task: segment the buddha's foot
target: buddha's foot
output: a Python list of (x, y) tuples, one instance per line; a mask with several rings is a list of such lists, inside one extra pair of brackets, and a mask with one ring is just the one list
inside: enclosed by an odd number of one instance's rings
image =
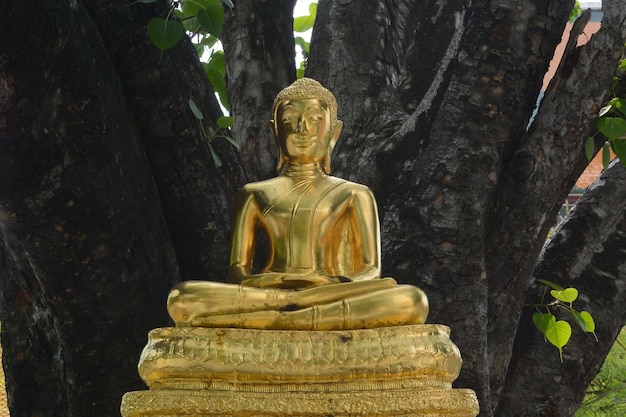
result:
[[(258, 311), (224, 315), (199, 315), (190, 322), (191, 326), (206, 327), (239, 328), (277, 330), (317, 330), (321, 331), (338, 330), (351, 330), (417, 324), (423, 324), (428, 314), (428, 304), (427, 299), (423, 292), (414, 286), (402, 285), (372, 293), (364, 294), (331, 303), (302, 308), (296, 304), (286, 305), (282, 311)], [(336, 284), (339, 286), (348, 284)]]
[(404, 285), (400, 286), (391, 278), (369, 280), (327, 285), (301, 290), (265, 289), (204, 281), (188, 281), (177, 285), (170, 294), (168, 301), (168, 311), (177, 326), (227, 327), (269, 329), (328, 330), (367, 328), (405, 324), (419, 324), (425, 321), (428, 310), (427, 299), (423, 292), (415, 287)]

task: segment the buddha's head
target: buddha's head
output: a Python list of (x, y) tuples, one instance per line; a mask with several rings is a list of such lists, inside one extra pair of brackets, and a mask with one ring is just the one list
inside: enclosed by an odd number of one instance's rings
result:
[(316, 163), (321, 164), (326, 173), (330, 174), (330, 157), (342, 128), (342, 122), (337, 119), (337, 102), (332, 93), (315, 80), (304, 78), (296, 81), (288, 87), (279, 92), (274, 101), (271, 125), (279, 150), (278, 172), (281, 172), (286, 162), (302, 164)]

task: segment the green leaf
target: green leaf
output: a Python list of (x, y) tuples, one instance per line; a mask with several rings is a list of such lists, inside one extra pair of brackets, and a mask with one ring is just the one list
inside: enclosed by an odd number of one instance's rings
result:
[(203, 65), (206, 74), (213, 87), (214, 91), (218, 94), (220, 101), (225, 108), (229, 108), (228, 101), (227, 90), (226, 85), (225, 76), (216, 70), (211, 68), (209, 64)]
[(595, 142), (593, 137), (589, 137), (585, 143), (585, 150), (586, 156), (588, 161), (591, 161), (594, 155), (595, 149)]
[(196, 16), (199, 7), (198, 3), (185, 1), (181, 5), (181, 14), (180, 18), (187, 18), (189, 19)]
[(222, 75), (226, 75), (226, 68), (224, 52), (222, 51), (214, 51), (211, 56), (210, 60), (207, 64), (206, 68), (213, 70)]
[(555, 316), (549, 313), (543, 313), (535, 312), (532, 317), (533, 322), (538, 329), (545, 335), (548, 327), (549, 323), (556, 320)]
[(231, 9), (235, 8), (234, 7), (234, 5), (232, 1), (230, 0), (220, 0)]
[(623, 59), (619, 61), (619, 69), (626, 71), (626, 59)]
[(198, 19), (195, 16), (192, 18), (187, 19), (182, 22), (184, 27), (187, 32), (195, 33), (199, 30), (200, 26)]
[(621, 161), (626, 161), (626, 139), (616, 139), (612, 141), (611, 142), (611, 147), (616, 156), (620, 158)]
[(570, 13), (569, 18), (569, 22), (572, 23), (574, 22), (581, 13), (581, 6), (579, 1), (574, 2), (574, 6)]
[(198, 43), (193, 43), (193, 46), (197, 54), (201, 59), (203, 55), (204, 54), (205, 48), (204, 46)]
[(317, 3), (311, 3), (309, 6), (309, 16), (302, 16), (294, 18), (294, 22), (293, 27), (294, 32), (305, 32), (312, 28), (314, 24), (316, 16), (317, 8)]
[(213, 160), (215, 164), (218, 168), (222, 166), (222, 162), (220, 158), (215, 151), (210, 142), (209, 145), (209, 149)]
[(617, 112), (626, 117), (626, 100), (619, 98), (615, 98), (613, 102), (612, 101), (613, 106)]
[(570, 311), (576, 322), (583, 331), (595, 334), (595, 323), (590, 313), (585, 311), (579, 312), (575, 310), (570, 308)]
[(293, 28), (294, 32), (305, 32), (312, 28), (315, 21), (315, 18), (312, 16), (302, 16), (294, 18), (294, 23)]
[(172, 47), (178, 43), (184, 34), (184, 28), (180, 22), (173, 20), (168, 20), (161, 18), (152, 18), (147, 25), (147, 32), (153, 44), (163, 51)]
[(585, 326), (584, 330), (587, 332), (592, 333), (597, 341), (597, 336), (595, 333), (595, 323), (591, 315), (591, 314), (586, 311), (583, 311), (579, 313), (580, 319), (584, 322)]
[(558, 291), (563, 291), (564, 289), (564, 288), (553, 282), (546, 280), (542, 279), (538, 279), (537, 281), (545, 285)]
[(194, 115), (198, 120), (203, 120), (204, 117), (202, 112), (201, 111), (197, 106), (195, 102), (191, 97), (188, 102), (189, 107)]
[(222, 116), (218, 118), (216, 124), (217, 122), (218, 127), (225, 129), (230, 127), (233, 126), (234, 122), (234, 117)]
[(201, 44), (210, 48), (214, 46), (219, 40), (220, 39), (212, 35), (208, 35), (203, 37), (201, 43), (200, 41)]
[(581, 314), (574, 309), (570, 307), (570, 309), (569, 310), (576, 322), (581, 329), (586, 332), (587, 330), (586, 324), (582, 317), (581, 318)]
[(300, 37), (295, 37), (295, 44), (301, 47), (303, 51), (305, 56), (307, 57), (310, 52), (310, 43), (305, 40), (304, 38)]
[(186, 0), (181, 2), (181, 9), (185, 16), (188, 17), (196, 16), (199, 10), (206, 7), (206, 0)]
[(603, 117), (598, 120), (597, 125), (601, 133), (611, 140), (617, 139), (622, 137), (626, 135), (626, 119), (618, 117)]
[(579, 314), (582, 320), (584, 321), (587, 333), (588, 332), (592, 332), (592, 334), (595, 330), (595, 323), (591, 315), (591, 314), (586, 311), (583, 311), (579, 313)]
[(238, 142), (237, 142), (232, 138), (228, 136), (222, 136), (237, 149), (239, 150), (240, 148), (240, 146)]
[(568, 288), (560, 291), (556, 290), (551, 290), (550, 293), (554, 298), (560, 301), (568, 303), (572, 303), (574, 301), (578, 298), (578, 290), (575, 288)]
[(568, 322), (561, 320), (558, 321), (552, 320), (548, 324), (547, 329), (545, 333), (547, 340), (553, 345), (558, 348), (561, 360), (563, 360), (562, 355), (562, 348), (566, 345), (569, 340), (571, 336), (571, 327)]
[(198, 10), (196, 16), (202, 28), (207, 32), (212, 35), (219, 37), (222, 31), (224, 22), (224, 12), (218, 1), (220, 0), (210, 0), (212, 1), (207, 1), (205, 7)]
[(607, 143), (603, 146), (602, 151), (602, 164), (604, 169), (607, 169), (610, 163), (611, 157), (610, 149), (610, 145)]

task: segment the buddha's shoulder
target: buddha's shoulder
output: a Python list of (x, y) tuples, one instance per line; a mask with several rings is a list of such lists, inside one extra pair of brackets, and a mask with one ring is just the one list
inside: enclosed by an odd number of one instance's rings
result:
[(328, 176), (326, 179), (325, 183), (319, 185), (320, 192), (321, 192), (327, 195), (332, 199), (336, 201), (351, 201), (355, 198), (359, 201), (374, 201), (375, 199), (373, 192), (365, 185), (349, 181), (341, 178)]
[(370, 188), (363, 184), (353, 182), (343, 179), (336, 177), (327, 177), (332, 179), (332, 183), (337, 185), (341, 190), (348, 191), (352, 193), (361, 194), (372, 194)]
[[(251, 196), (261, 194), (272, 194), (276, 192), (283, 192), (297, 185), (292, 179), (284, 176), (278, 176), (278, 177), (246, 184), (240, 191), (240, 196)], [(338, 177), (330, 176), (326, 176), (315, 184), (314, 188), (319, 188), (326, 189), (330, 187), (338, 191), (360, 194), (372, 194), (371, 190), (366, 186), (362, 184), (349, 181)]]
[(281, 177), (276, 177), (270, 179), (248, 183), (241, 188), (240, 193), (245, 194), (253, 194), (258, 192), (262, 192), (270, 190), (284, 188), (290, 186), (290, 181), (285, 178)]

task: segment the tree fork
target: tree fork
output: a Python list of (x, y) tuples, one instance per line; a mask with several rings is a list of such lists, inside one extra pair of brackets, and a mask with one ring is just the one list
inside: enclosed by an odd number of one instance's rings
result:
[[(100, 0), (86, 3), (110, 54), (131, 106), (159, 193), (161, 204), (175, 247), (181, 276), (186, 279), (210, 278), (219, 281), (225, 281), (227, 268), (221, 260), (228, 256), (229, 227), (232, 208), (236, 191), (244, 182), (237, 150), (223, 138), (212, 139), (204, 135), (203, 131), (219, 136), (216, 120), (222, 113), (213, 90), (190, 41), (186, 36), (173, 48), (161, 53), (148, 39), (146, 25), (149, 19), (156, 16), (165, 17), (171, 8), (170, 1), (160, 0), (153, 5), (137, 4), (130, 6), (118, 1)], [(203, 120), (197, 120), (188, 106), (191, 98), (205, 115)], [(215, 165), (208, 146), (210, 139), (223, 164), (220, 168)]]

